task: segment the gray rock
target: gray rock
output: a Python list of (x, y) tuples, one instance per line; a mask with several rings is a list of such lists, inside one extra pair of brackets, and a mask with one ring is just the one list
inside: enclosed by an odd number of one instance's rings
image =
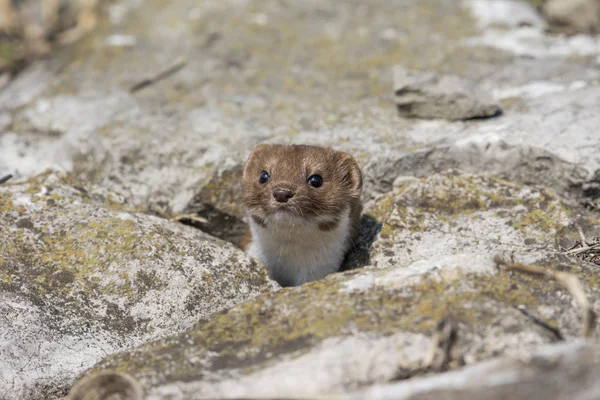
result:
[(372, 247), (372, 266), (332, 275), (323, 280), (265, 295), (218, 314), (207, 317), (185, 332), (133, 350), (108, 357), (87, 374), (103, 370), (126, 370), (139, 381), (151, 400), (171, 396), (176, 399), (297, 396), (304, 397), (352, 392), (360, 387), (422, 374), (440, 320), (447, 319), (456, 327), (456, 341), (447, 367), (452, 369), (501, 355), (517, 355), (533, 351), (540, 345), (579, 336), (581, 327), (580, 310), (573, 306), (571, 295), (556, 282), (498, 268), (492, 259), (496, 254), (571, 272), (581, 280), (594, 308), (600, 303), (595, 266), (558, 254), (556, 238), (561, 237), (566, 248), (578, 238), (575, 222), (584, 224), (587, 235), (600, 234), (597, 217), (575, 209), (548, 190), (536, 190), (490, 177), (451, 173), (409, 182), (375, 201), (366, 211), (384, 224)]
[[(37, 369), (44, 377), (29, 398), (51, 399), (64, 395), (75, 375), (106, 355), (100, 367), (130, 369), (154, 397), (193, 397), (194, 393), (229, 397), (269, 392), (273, 396), (350, 392), (421, 373), (440, 318), (451, 316), (456, 326), (458, 352), (444, 368), (536, 351), (538, 345), (579, 336), (581, 312), (573, 305), (572, 296), (555, 282), (498, 269), (491, 259), (497, 253), (574, 274), (581, 280), (593, 308), (598, 310), (597, 266), (560, 253), (578, 240), (577, 223), (589, 238), (598, 236), (598, 214), (579, 207), (576, 196), (595, 190), (593, 172), (600, 169), (598, 37), (547, 35), (536, 11), (526, 2), (481, 0), (442, 3), (438, 0), (261, 2), (257, 1), (106, 2), (108, 19), (86, 40), (41, 62), (28, 66), (0, 92), (0, 176), (15, 175), (3, 191), (49, 168), (68, 172), (69, 178), (57, 178), (54, 191), (36, 196), (18, 188), (18, 198), (57, 202), (59, 211), (41, 210), (36, 218), (22, 218), (12, 205), (9, 212), (11, 234), (0, 246), (9, 244), (20, 251), (9, 251), (11, 265), (47, 266), (43, 270), (23, 268), (21, 286), (0, 287), (11, 323), (1, 327), (42, 343), (58, 343), (40, 351), (34, 345), (2, 359), (11, 368), (40, 365), (43, 360), (56, 360)], [(184, 221), (235, 243), (244, 228), (240, 201), (239, 169), (248, 153), (259, 142), (322, 144), (352, 153), (364, 169), (366, 213), (358, 252), (351, 254), (345, 268), (366, 267), (334, 275), (325, 280), (243, 301), (243, 296), (229, 299), (231, 285), (220, 282), (213, 291), (187, 268), (205, 268), (207, 260), (184, 258), (197, 252), (215, 252), (213, 268), (228, 267), (225, 276), (248, 270), (248, 298), (271, 289), (261, 272), (240, 252), (222, 241), (157, 217), (142, 214), (146, 210), (166, 217), (173, 213), (199, 213), (204, 220)], [(399, 118), (390, 91), (393, 66), (472, 80), (466, 87), (488, 91), (503, 110), (503, 117), (465, 120)], [(94, 256), (105, 246), (130, 273), (143, 261), (180, 296), (160, 297), (159, 288), (147, 290), (128, 272), (131, 292), (113, 265), (99, 262), (98, 292), (75, 293), (53, 288), (67, 275), (60, 275), (61, 257), (75, 257), (67, 270), (91, 265), (84, 256)], [(188, 63), (176, 73), (133, 93), (131, 87), (169, 68), (183, 56)], [(206, 290), (206, 300), (188, 313), (184, 284)], [(89, 333), (67, 324), (73, 315), (97, 321)], [(141, 302), (150, 321), (141, 320), (132, 331), (128, 322), (137, 319)], [(106, 328), (103, 319), (107, 301), (117, 305)], [(29, 385), (34, 376), (27, 368), (14, 385)], [(164, 262), (139, 253), (153, 244)], [(140, 236), (140, 244), (131, 251), (118, 246)], [(96, 284), (90, 277), (71, 283), (78, 288)], [(52, 234), (40, 232), (35, 219), (43, 220)], [(181, 272), (165, 265), (179, 260), (186, 267)], [(108, 301), (106, 280), (116, 282)], [(41, 184), (32, 183), (32, 192), (41, 193)]]
[(573, 193), (582, 194), (578, 188), (590, 179), (587, 170), (574, 163), (568, 162), (541, 148), (527, 145), (512, 145), (497, 134), (491, 133), (468, 136), (449, 145), (441, 145), (430, 149), (405, 153), (395, 153), (373, 159), (364, 166), (365, 182), (364, 200), (372, 199), (378, 194), (389, 192), (408, 174), (418, 177), (428, 177), (437, 172), (452, 169), (475, 173), (485, 171), (498, 177), (536, 187), (551, 187), (563, 196)]
[(530, 352), (511, 358), (489, 361), (460, 370), (426, 378), (390, 384), (377, 385), (340, 398), (359, 400), (363, 399), (382, 400), (387, 399), (404, 400), (435, 399), (454, 400), (499, 400), (509, 398), (536, 400), (591, 400), (597, 398), (600, 391), (600, 356), (598, 346), (592, 341), (573, 341), (573, 342), (542, 347), (534, 352)]
[(496, 103), (491, 95), (480, 88), (476, 82), (454, 76), (445, 75), (441, 76), (428, 72), (410, 71), (398, 66), (394, 70), (394, 86), (395, 100), (400, 115), (404, 117), (417, 118), (441, 118), (451, 120), (463, 120), (475, 118), (497, 116), (501, 111), (500, 106)]
[(228, 308), (276, 287), (267, 277), (263, 269), (231, 245), (196, 230), (155, 217), (134, 212), (124, 204), (123, 199), (105, 190), (84, 185), (52, 173), (20, 183), (12, 180), (0, 186), (0, 333), (0, 399), (52, 398), (62, 392), (78, 374), (109, 354), (186, 329), (200, 317)]
[[(420, 3), (424, 6), (403, 8), (381, 1), (369, 4), (369, 18), (354, 16), (352, 1), (341, 7), (305, 2), (289, 7), (268, 3), (257, 6), (256, 14), (240, 8), (240, 16), (247, 24), (239, 25), (240, 35), (226, 35), (217, 20), (229, 18), (239, 4), (224, 2), (201, 7), (188, 0), (179, 0), (167, 8), (149, 6), (131, 15), (131, 3), (110, 6), (109, 30), (45, 62), (28, 67), (0, 95), (0, 110), (11, 110), (12, 123), (0, 136), (0, 172), (26, 177), (50, 168), (72, 171), (85, 181), (103, 186), (145, 209), (176, 213), (192, 209), (193, 199), (201, 198), (199, 210), (209, 206), (239, 218), (239, 207), (216, 193), (219, 186), (234, 194), (227, 182), (254, 145), (262, 141), (325, 144), (353, 153), (362, 165), (387, 159), (393, 164), (398, 155), (493, 133), (518, 152), (519, 146), (541, 148), (579, 167), (598, 169), (600, 146), (590, 128), (598, 124), (596, 90), (586, 82), (594, 82), (600, 74), (592, 64), (568, 56), (570, 51), (588, 51), (585, 43), (564, 44), (560, 38), (545, 38), (543, 43), (509, 40), (521, 30), (511, 22), (530, 19), (533, 12), (527, 5), (501, 12), (513, 2), (495, 2), (492, 8), (479, 1), (475, 11), (486, 10), (495, 17), (505, 16), (512, 30), (504, 30), (501, 37), (487, 43), (489, 30), (478, 32), (475, 23), (484, 17), (471, 18), (458, 2), (440, 9), (435, 1)], [(390, 102), (380, 100), (392, 84), (389, 72), (400, 61), (408, 68), (435, 71), (440, 74), (465, 76), (486, 83), (486, 90), (497, 92), (506, 114), (501, 118), (463, 122), (399, 120)], [(132, 95), (128, 89), (143, 79), (169, 68), (181, 55), (187, 56), (187, 65), (177, 73)], [(105, 35), (126, 34), (136, 38), (135, 51), (107, 55)], [(378, 27), (387, 23), (409, 30), (394, 40), (382, 40)], [(306, 49), (307, 57), (279, 58), (265, 62), (264, 54), (286, 54), (291, 49)], [(176, 28), (154, 23), (189, 14), (190, 20)], [(514, 57), (509, 51), (524, 55), (555, 54), (559, 50), (564, 53), (544, 60)], [(364, 53), (358, 59), (352, 55), (365, 39), (370, 45), (360, 47)], [(280, 38), (266, 33), (266, 27), (280, 30)], [(294, 40), (287, 29), (305, 32)], [(425, 27), (434, 33), (425, 35), (420, 32)], [(338, 34), (348, 27), (353, 34)], [(338, 90), (326, 89), (332, 82)], [(329, 28), (323, 30), (324, 15)], [(342, 16), (353, 15), (350, 22)], [(540, 27), (535, 37), (543, 35)]]
[[(438, 260), (442, 265), (447, 262), (461, 264), (463, 255), (473, 262), (481, 257), (488, 260), (496, 254), (509, 254), (528, 263), (538, 262), (556, 251), (556, 238), (576, 234), (574, 223), (585, 222), (585, 211), (575, 212), (576, 206), (571, 202), (566, 202), (556, 195), (553, 190), (522, 187), (492, 176), (482, 176), (452, 172), (448, 172), (409, 183), (375, 199), (365, 207), (365, 212), (383, 224), (381, 232), (371, 251), (372, 265), (386, 267), (392, 265), (406, 266), (425, 260)], [(600, 233), (596, 227), (592, 229), (591, 235)]]

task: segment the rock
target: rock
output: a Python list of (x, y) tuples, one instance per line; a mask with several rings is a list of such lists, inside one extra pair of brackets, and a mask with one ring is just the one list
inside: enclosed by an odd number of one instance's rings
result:
[(583, 223), (588, 234), (599, 233), (598, 218), (572, 207), (548, 190), (536, 190), (490, 177), (450, 173), (406, 183), (373, 203), (366, 212), (384, 224), (372, 247), (371, 266), (332, 275), (323, 280), (266, 294), (222, 312), (206, 317), (185, 332), (108, 357), (87, 373), (91, 374), (105, 370), (128, 371), (141, 384), (149, 399), (175, 398), (306, 397), (350, 393), (366, 386), (419, 375), (431, 349), (439, 320), (449, 320), (455, 328), (455, 340), (446, 368), (455, 369), (465, 363), (469, 365), (501, 355), (514, 356), (534, 351), (541, 345), (579, 336), (581, 329), (581, 311), (573, 305), (571, 294), (555, 281), (531, 276), (497, 267), (492, 259), (495, 254), (504, 254), (526, 263), (538, 263), (551, 270), (568, 271), (581, 280), (591, 304), (596, 308), (600, 302), (595, 266), (558, 254), (556, 238), (574, 242), (578, 236), (574, 223)]
[[(31, 270), (41, 280), (19, 292), (19, 302), (1, 300), (0, 327), (55, 347), (30, 348), (3, 358), (0, 367), (28, 365), (40, 372), (35, 376), (27, 367), (17, 383), (25, 386), (43, 374), (29, 399), (63, 397), (76, 376), (107, 353), (102, 365), (127, 367), (156, 398), (202, 388), (202, 392), (230, 397), (268, 389), (277, 394), (353, 392), (396, 379), (418, 378), (441, 318), (451, 316), (457, 339), (449, 361), (427, 372), (432, 375), (499, 356), (534, 352), (538, 345), (578, 337), (582, 318), (569, 293), (556, 282), (498, 268), (493, 261), (495, 253), (578, 276), (594, 310), (598, 310), (597, 265), (561, 253), (579, 240), (577, 223), (590, 239), (598, 235), (598, 212), (579, 206), (596, 191), (594, 172), (600, 169), (599, 37), (550, 35), (530, 1), (452, 1), (426, 0), (398, 3), (383, 0), (334, 2), (195, 1), (105, 2), (98, 29), (86, 39), (41, 61), (18, 67), (18, 73), (0, 92), (0, 176), (15, 175), (1, 190), (18, 187), (18, 199), (60, 194), (73, 204), (50, 198), (75, 218), (103, 223), (71, 225), (56, 217), (56, 240), (80, 245), (69, 253), (96, 255), (104, 239), (111, 248), (148, 232), (161, 232), (119, 253), (132, 288), (137, 288), (135, 257), (148, 261), (140, 251), (152, 244), (167, 263), (204, 250), (220, 254), (216, 268), (237, 257), (238, 270), (251, 274), (247, 297), (223, 301), (233, 286), (218, 284), (192, 312), (185, 309), (191, 295), (169, 297), (158, 289), (142, 290), (131, 304), (126, 293), (113, 293), (113, 330), (107, 331), (101, 321), (89, 328), (99, 341), (68, 324), (76, 308), (70, 302), (78, 293), (53, 291), (64, 275), (47, 280), (57, 269)], [(359, 245), (347, 258), (344, 272), (314, 284), (253, 297), (271, 288), (244, 254), (213, 236), (236, 243), (245, 227), (239, 192), (239, 169), (250, 150), (259, 142), (320, 144), (352, 153), (364, 169), (366, 207)], [(502, 117), (461, 120), (398, 118), (397, 106), (389, 98), (394, 64), (408, 71), (425, 71), (432, 76), (468, 78), (467, 88), (489, 91), (503, 111)], [(206, 288), (201, 277), (163, 267), (157, 260), (146, 263), (180, 294), (183, 286)], [(66, 257), (60, 247), (47, 246), (48, 251), (10, 253), (12, 265), (37, 265)], [(35, 194), (44, 186), (58, 188), (34, 197), (22, 182), (48, 169), (67, 172), (69, 177), (33, 186)], [(11, 214), (10, 230), (38, 236), (36, 219)], [(31, 312), (25, 321), (4, 323), (5, 304), (24, 306)], [(83, 308), (82, 316), (99, 322), (106, 307), (103, 293), (98, 292), (98, 302)], [(168, 70), (183, 56), (185, 67), (132, 93), (137, 84)], [(127, 324), (153, 292), (159, 297), (144, 309), (149, 322)], [(213, 237), (169, 221), (145, 215), (145, 211), (196, 226)], [(128, 288), (111, 267), (105, 279), (118, 283), (113, 292)], [(14, 56), (13, 47), (0, 46), (0, 63)], [(2, 287), (0, 296), (15, 298), (15, 287)], [(209, 268), (199, 259), (184, 262), (191, 268)], [(141, 328), (162, 321), (154, 336)], [(76, 229), (85, 231), (80, 241), (68, 240)], [(55, 327), (58, 320), (74, 332), (71, 336)], [(118, 217), (124, 213), (132, 218), (124, 227)], [(161, 347), (150, 340), (164, 334)], [(90, 264), (76, 259), (72, 269)], [(0, 245), (23, 239), (14, 235)], [(50, 286), (48, 300), (39, 291)], [(45, 307), (52, 300), (58, 308)]]
[[(527, 1), (509, 0), (494, 3), (494, 7), (488, 7), (485, 0), (472, 0), (463, 2), (470, 10), (482, 29), (477, 35), (467, 40), (468, 44), (474, 45), (478, 48), (487, 47), (489, 51), (501, 51), (528, 57), (532, 57), (547, 62), (534, 73), (545, 74), (552, 70), (551, 64), (554, 57), (559, 57), (561, 63), (570, 56), (597, 56), (600, 43), (599, 38), (586, 35), (565, 36), (561, 35), (547, 35), (545, 21), (532, 21), (530, 16), (538, 12), (532, 7), (535, 3), (540, 9), (547, 0), (531, 0)], [(575, 1), (564, 0), (556, 3), (566, 7), (566, 11), (573, 5), (593, 2), (574, 0)], [(521, 21), (525, 22), (525, 26), (519, 26)]]
[(109, 354), (186, 329), (201, 317), (230, 307), (276, 287), (268, 278), (263, 269), (230, 244), (191, 228), (155, 217), (134, 212), (121, 197), (100, 188), (85, 185), (56, 174), (46, 174), (24, 182), (10, 181), (0, 186), (0, 317), (0, 336), (4, 338), (0, 346), (0, 396), (4, 399), (49, 399), (61, 394), (78, 374)]
[(395, 99), (399, 113), (402, 117), (417, 118), (441, 118), (451, 120), (462, 120), (496, 116), (502, 111), (491, 95), (482, 90), (475, 82), (454, 76), (439, 76), (433, 73), (412, 71), (407, 70), (401, 67), (394, 67), (394, 83)]
[(596, 0), (548, 0), (543, 7), (544, 16), (551, 26), (557, 29), (565, 31), (571, 34), (585, 33), (592, 34), (600, 32), (600, 1)]
[(244, 221), (246, 214), (240, 199), (242, 192), (241, 182), (242, 178), (242, 163), (216, 171), (213, 176), (194, 196), (184, 208), (183, 214), (192, 214), (200, 217), (202, 221), (183, 220), (184, 223), (189, 223), (193, 226), (216, 237), (226, 240), (240, 247), (243, 238), (249, 227)]
[[(11, 118), (10, 114), (6, 113), (0, 113), (0, 132), (4, 131), (7, 127), (9, 127), (12, 121)], [(1, 84), (0, 87), (2, 86)]]
[[(474, 262), (480, 256), (493, 257), (493, 253), (510, 253), (528, 263), (537, 262), (554, 251), (557, 236), (576, 233), (572, 212), (573, 204), (565, 203), (549, 189), (524, 188), (491, 176), (487, 177), (449, 172), (444, 174), (432, 176), (396, 189), (392, 192), (382, 196), (367, 206), (365, 212), (384, 224), (379, 237), (375, 242), (371, 254), (371, 263), (376, 266), (402, 265), (407, 266), (420, 260), (438, 259), (442, 262), (459, 254), (468, 254)], [(462, 263), (458, 260), (450, 262)]]
[(483, 28), (493, 25), (498, 25), (513, 28), (518, 28), (531, 26), (540, 28), (544, 26), (544, 21), (537, 11), (531, 5), (537, 5), (546, 0), (531, 0), (527, 1), (513, 0), (507, 0), (500, 2), (495, 1), (491, 2), (484, 0), (467, 0), (462, 3), (472, 10), (477, 16), (478, 25)]
[[(403, 182), (408, 182), (405, 174), (412, 174), (416, 177), (427, 177), (439, 171), (445, 171), (451, 169), (474, 173), (485, 171), (498, 177), (536, 187), (550, 186), (561, 195), (579, 194), (576, 188), (582, 185), (587, 185), (589, 173), (583, 168), (559, 158), (552, 153), (543, 149), (527, 145), (512, 145), (495, 133), (469, 135), (448, 145), (441, 145), (431, 149), (406, 153), (396, 153), (374, 159), (365, 165), (363, 169), (365, 177), (363, 198), (366, 202), (379, 194), (389, 192)], [(584, 191), (583, 195), (589, 197), (589, 193)]]
[(544, 346), (534, 352), (523, 354), (517, 357), (490, 361), (469, 367), (462, 370), (405, 382), (377, 385), (340, 398), (345, 399), (368, 399), (377, 400), (381, 399), (412, 400), (431, 398), (453, 400), (474, 399), (499, 400), (509, 398), (526, 398), (530, 400), (581, 400), (595, 398), (600, 390), (598, 379), (600, 375), (599, 348), (593, 341), (574, 341), (570, 343)]
[[(597, 54), (596, 46), (567, 46), (554, 36), (537, 40), (513, 38), (521, 31), (513, 21), (529, 21), (535, 13), (526, 3), (494, 2), (494, 25), (501, 16), (515, 29), (502, 31), (500, 37), (487, 38), (493, 29), (487, 26), (477, 30), (479, 19), (490, 21), (488, 8), (487, 17), (472, 16), (458, 3), (440, 9), (435, 1), (427, 0), (424, 6), (402, 9), (382, 1), (367, 6), (369, 17), (353, 17), (350, 25), (342, 17), (350, 8), (304, 2), (288, 8), (265, 2), (259, 14), (269, 16), (266, 25), (255, 25), (255, 14), (240, 10), (248, 25), (239, 25), (240, 35), (229, 35), (214, 21), (227, 18), (238, 4), (225, 2), (205, 8), (186, 0), (179, 0), (166, 7), (153, 5), (133, 14), (130, 5), (109, 5), (107, 31), (99, 31), (88, 41), (45, 62), (28, 66), (0, 95), (0, 109), (11, 111), (12, 123), (0, 137), (0, 173), (26, 177), (49, 168), (71, 171), (87, 182), (101, 186), (148, 210), (162, 209), (168, 213), (192, 212), (195, 201), (240, 219), (239, 205), (227, 199), (235, 187), (227, 184), (252, 147), (260, 142), (325, 144), (352, 153), (362, 166), (387, 159), (392, 163), (400, 156), (473, 137), (495, 134), (518, 153), (521, 146), (540, 148), (578, 167), (598, 169), (600, 146), (590, 127), (598, 125), (596, 87), (575, 88), (574, 82), (595, 82), (600, 72), (591, 64), (572, 57), (568, 54)], [(391, 84), (387, 71), (401, 61), (405, 68), (434, 71), (437, 75), (465, 76), (503, 93), (520, 93), (502, 101), (504, 117), (463, 122), (398, 119), (392, 103), (381, 101)], [(182, 70), (132, 95), (130, 87), (172, 65), (184, 54), (188, 62)], [(135, 51), (109, 54), (105, 38), (115, 34), (136, 36)], [(404, 27), (409, 41), (400, 35), (394, 40), (382, 40), (375, 26), (387, 25)], [(293, 48), (302, 48), (307, 57), (296, 57), (291, 68), (287, 57), (265, 60), (264, 54), (286, 53)], [(555, 90), (535, 99), (523, 95), (534, 81)], [(177, 28), (154, 23), (189, 14), (191, 18)], [(328, 14), (330, 26), (325, 33), (322, 21)], [(293, 39), (288, 29), (305, 33)], [(352, 34), (334, 35), (350, 26)], [(357, 46), (365, 53), (355, 58)], [(420, 34), (425, 27), (435, 34)], [(338, 90), (325, 89), (333, 82)], [(278, 35), (269, 34), (268, 29), (277, 29)], [(475, 9), (486, 10), (484, 1)], [(544, 33), (535, 25), (536, 36)], [(139, 25), (149, 28), (139, 33)]]

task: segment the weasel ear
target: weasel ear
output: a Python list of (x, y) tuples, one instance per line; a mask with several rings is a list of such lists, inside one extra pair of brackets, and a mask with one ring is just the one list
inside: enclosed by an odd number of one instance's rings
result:
[(363, 183), (362, 173), (357, 163), (354, 158), (350, 155), (346, 153), (340, 152), (341, 156), (341, 171), (343, 171), (343, 181), (347, 183), (350, 187), (352, 196), (356, 197), (360, 197), (361, 192)]
[(246, 178), (249, 171), (251, 165), (253, 161), (260, 157), (260, 156), (273, 147), (273, 145), (269, 144), (259, 144), (253, 149), (248, 157), (244, 166), (243, 173), (243, 178)]

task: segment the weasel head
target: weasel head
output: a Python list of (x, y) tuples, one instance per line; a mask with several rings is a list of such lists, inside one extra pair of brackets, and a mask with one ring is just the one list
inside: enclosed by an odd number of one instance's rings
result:
[(349, 154), (323, 147), (303, 145), (281, 145), (261, 144), (252, 151), (246, 163), (243, 174), (244, 205), (253, 221), (264, 228), (273, 222), (282, 221), (315, 222), (321, 225), (333, 224), (349, 211), (352, 204), (359, 201), (362, 184), (362, 174), (355, 160)]

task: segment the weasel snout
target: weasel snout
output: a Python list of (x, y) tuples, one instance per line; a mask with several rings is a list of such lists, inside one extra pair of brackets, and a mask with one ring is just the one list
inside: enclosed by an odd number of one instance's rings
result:
[(275, 188), (273, 191), (273, 196), (277, 202), (284, 203), (285, 203), (294, 196), (294, 192), (290, 189), (284, 188), (278, 187), (280, 188)]

